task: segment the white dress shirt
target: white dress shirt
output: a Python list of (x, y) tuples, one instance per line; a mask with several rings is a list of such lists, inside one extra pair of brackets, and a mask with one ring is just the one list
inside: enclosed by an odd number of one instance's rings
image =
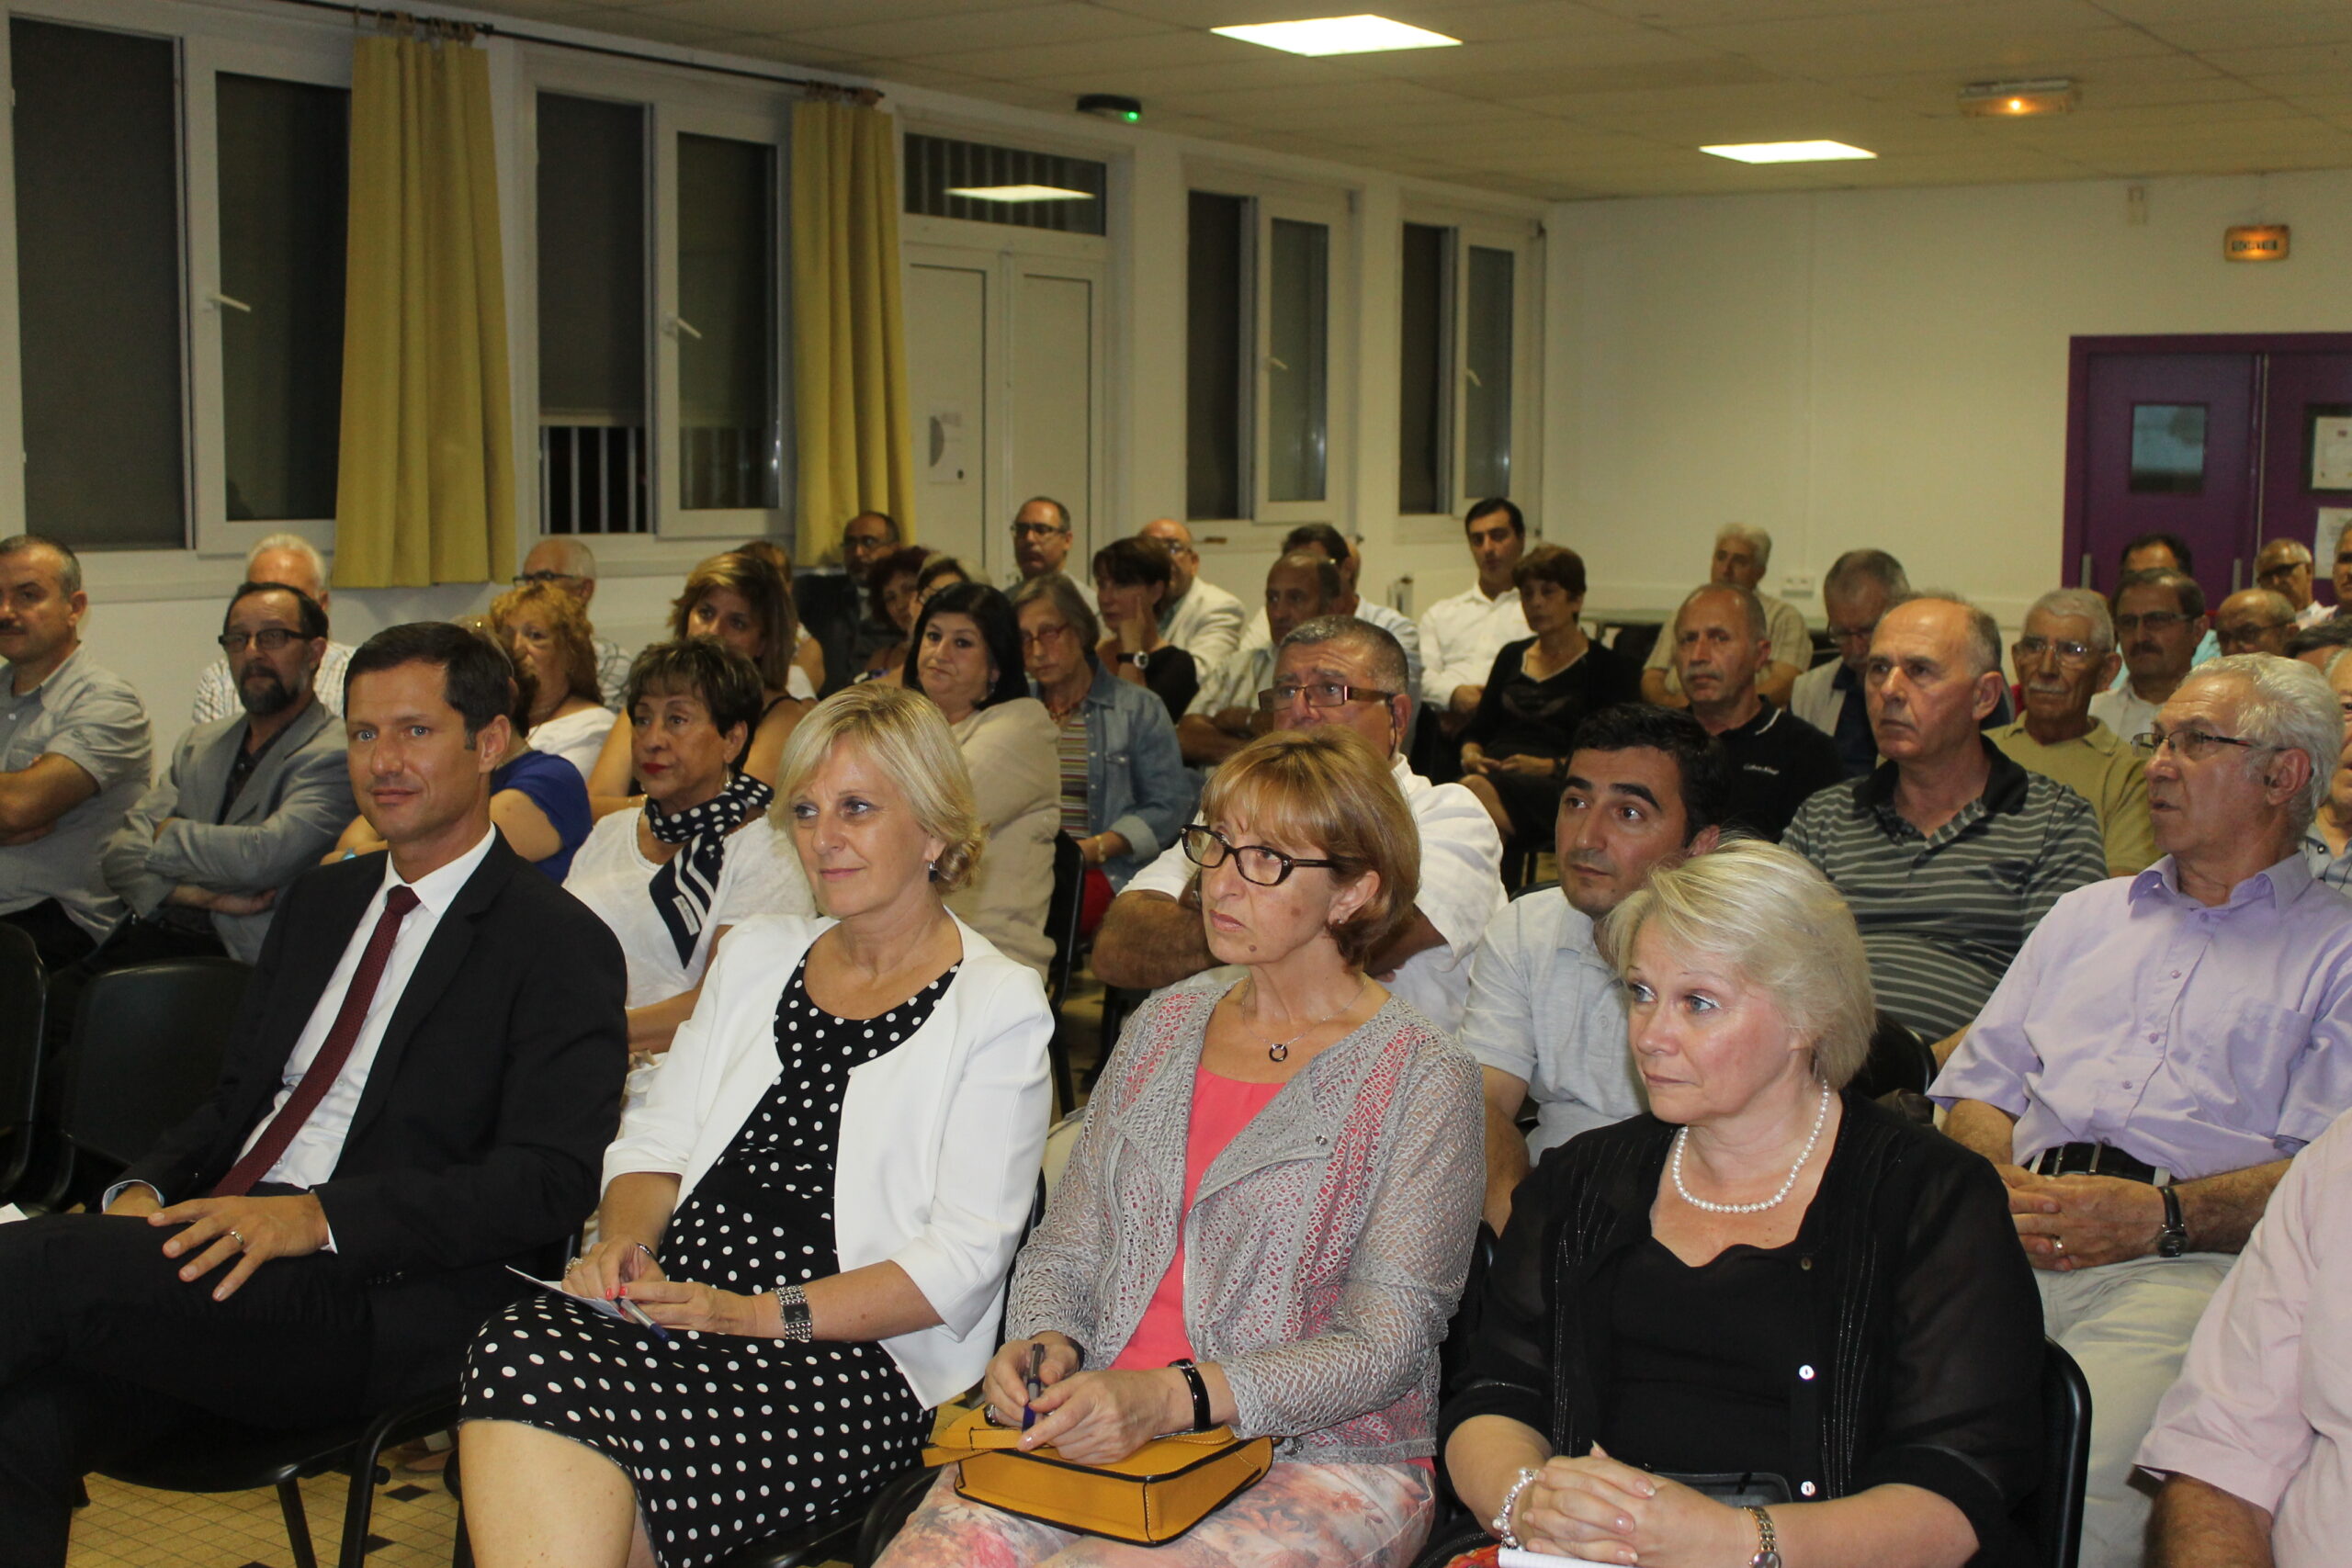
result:
[[(1461, 1025), (1473, 957), (1487, 925), (1507, 900), (1498, 877), (1502, 844), (1492, 819), (1468, 791), (1457, 784), (1432, 785), (1400, 757), (1392, 760), (1392, 771), (1420, 832), (1422, 854), (1417, 908), (1441, 934), (1442, 942), (1406, 960), (1388, 985), (1391, 993), (1411, 1004), (1438, 1028), (1453, 1034)], [(1122, 896), (1140, 891), (1180, 897), (1194, 870), (1179, 841), (1132, 879)]]
[(280, 1089), (239, 1151), (249, 1152), (292, 1094), (327, 1039), (392, 887), (408, 885), (420, 901), (404, 918), (346, 1061), (313, 1111), (263, 1180), (308, 1190), (332, 1178), (375, 1057), (407, 983), (448, 908), (488, 854), (497, 835), (493, 828), (469, 852), (412, 884), (405, 884), (387, 854), (379, 893), (368, 905), (284, 1066)]
[(1160, 634), (1164, 640), (1193, 654), (1201, 670), (1210, 670), (1230, 655), (1238, 647), (1245, 610), (1239, 598), (1197, 575), (1191, 588), (1161, 616)]
[(1441, 713), (1447, 709), (1457, 686), (1486, 684), (1496, 655), (1506, 643), (1531, 637), (1517, 588), (1507, 588), (1490, 601), (1475, 583), (1465, 592), (1431, 604), (1419, 617), (1424, 702)]

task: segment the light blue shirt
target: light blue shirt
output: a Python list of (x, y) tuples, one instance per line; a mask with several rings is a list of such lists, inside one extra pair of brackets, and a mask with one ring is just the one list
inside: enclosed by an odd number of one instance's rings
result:
[(1525, 1081), (1539, 1121), (1528, 1138), (1531, 1158), (1589, 1129), (1620, 1122), (1646, 1109), (1628, 1043), (1628, 1010), (1620, 978), (1596, 949), (1593, 922), (1555, 888), (1532, 892), (1507, 904), (1487, 925), (1474, 963), (1458, 1040), (1482, 1063)]

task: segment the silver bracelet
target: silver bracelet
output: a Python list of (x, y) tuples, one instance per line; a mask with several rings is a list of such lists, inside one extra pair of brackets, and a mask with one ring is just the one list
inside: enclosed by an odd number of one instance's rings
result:
[(1522, 1493), (1541, 1473), (1537, 1468), (1522, 1468), (1519, 1470), (1505, 1495), (1498, 1512), (1487, 1527), (1503, 1546), (1515, 1550), (1521, 1549), (1521, 1543), (1515, 1533), (1512, 1521), (1513, 1510)]
[(796, 1283), (775, 1285), (774, 1292), (778, 1301), (782, 1323), (781, 1337), (788, 1342), (809, 1343), (813, 1337), (812, 1317), (802, 1285)]

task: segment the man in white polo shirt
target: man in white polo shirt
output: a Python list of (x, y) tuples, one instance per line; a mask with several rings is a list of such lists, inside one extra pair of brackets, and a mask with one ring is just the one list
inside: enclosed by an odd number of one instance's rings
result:
[[(1344, 723), (1393, 760), (1394, 772), (1422, 836), (1422, 859), (1414, 920), (1366, 965), (1394, 992), (1449, 1033), (1460, 1025), (1472, 957), (1486, 926), (1505, 900), (1499, 879), (1500, 839), (1485, 809), (1460, 785), (1430, 785), (1397, 754), (1412, 718), (1413, 698), (1406, 687), (1403, 652), (1388, 632), (1352, 617), (1328, 615), (1290, 631), (1277, 651), (1269, 702), (1276, 728)], [(1204, 934), (1193, 868), (1178, 844), (1139, 873), (1112, 904), (1094, 940), (1092, 968), (1104, 984), (1155, 990), (1213, 966)]]

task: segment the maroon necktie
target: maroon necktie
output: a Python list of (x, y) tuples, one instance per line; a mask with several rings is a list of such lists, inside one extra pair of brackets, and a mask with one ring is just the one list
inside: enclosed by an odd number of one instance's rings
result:
[(386, 893), (384, 911), (370, 936), (330, 1032), (293, 1092), (257, 1141), (211, 1191), (210, 1197), (244, 1196), (278, 1161), (346, 1064), (406, 914), (420, 902), (413, 888), (400, 884)]

